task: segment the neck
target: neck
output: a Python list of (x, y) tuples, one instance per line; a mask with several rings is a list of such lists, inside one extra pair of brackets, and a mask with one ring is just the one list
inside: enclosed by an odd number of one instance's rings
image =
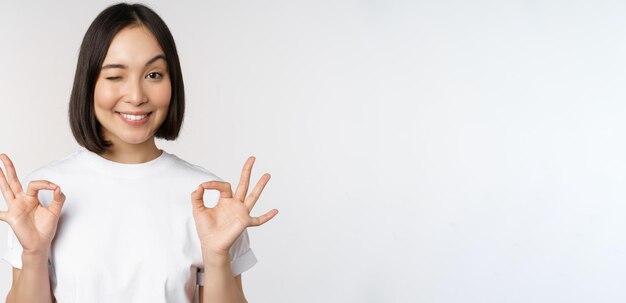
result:
[(128, 144), (120, 142), (116, 140), (112, 140), (113, 145), (101, 155), (103, 158), (116, 162), (126, 164), (136, 164), (148, 162), (157, 158), (161, 155), (161, 151), (157, 147), (155, 143), (154, 136), (150, 139), (140, 144)]

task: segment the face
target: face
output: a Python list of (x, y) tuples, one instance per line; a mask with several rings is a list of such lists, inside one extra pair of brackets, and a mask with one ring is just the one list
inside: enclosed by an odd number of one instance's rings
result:
[(131, 26), (123, 29), (115, 36), (110, 45), (95, 86), (94, 99), (94, 106), (96, 118), (102, 126), (105, 139), (112, 141), (113, 146), (140, 144), (150, 140), (154, 140), (154, 135), (166, 117), (171, 96), (171, 85), (165, 56), (163, 51), (150, 31), (143, 26)]

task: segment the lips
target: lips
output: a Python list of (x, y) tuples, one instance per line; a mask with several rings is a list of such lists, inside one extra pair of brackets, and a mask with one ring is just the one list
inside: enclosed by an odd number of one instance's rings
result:
[(116, 112), (120, 117), (123, 121), (131, 125), (136, 126), (144, 124), (147, 120), (147, 119), (151, 114), (153, 112)]

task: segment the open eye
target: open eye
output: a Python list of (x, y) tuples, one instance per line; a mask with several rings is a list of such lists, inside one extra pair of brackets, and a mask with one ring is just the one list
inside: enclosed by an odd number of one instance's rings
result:
[(162, 74), (157, 72), (152, 72), (148, 74), (147, 73), (146, 78), (154, 79), (158, 79), (162, 78)]

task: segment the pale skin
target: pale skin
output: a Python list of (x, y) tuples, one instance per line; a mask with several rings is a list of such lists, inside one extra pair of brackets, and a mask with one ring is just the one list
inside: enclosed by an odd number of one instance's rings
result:
[[(153, 35), (143, 26), (133, 26), (121, 30), (112, 41), (103, 64), (103, 68), (97, 80), (94, 95), (94, 109), (98, 120), (102, 125), (105, 138), (114, 144), (103, 156), (112, 161), (123, 163), (143, 163), (157, 158), (161, 153), (155, 143), (154, 134), (166, 117), (171, 93), (171, 84), (163, 52)], [(246, 302), (240, 275), (232, 277), (228, 251), (238, 237), (246, 228), (263, 225), (274, 217), (279, 211), (273, 209), (258, 217), (249, 216), (270, 178), (270, 174), (263, 174), (248, 196), (251, 173), (255, 158), (250, 156), (244, 165), (238, 185), (234, 194), (228, 182), (210, 181), (199, 184), (191, 194), (192, 213), (201, 245), (205, 274), (205, 286), (199, 288), (201, 302)], [(9, 209), (0, 212), (0, 220), (9, 224), (24, 249), (22, 255), (22, 269), (13, 268), (13, 283), (6, 302), (55, 302), (50, 285), (47, 258), (65, 200), (61, 187), (47, 180), (30, 181), (25, 191), (20, 183), (13, 163), (6, 154), (0, 154), (6, 173), (0, 167), (0, 189)], [(146, 123), (139, 126), (126, 124), (121, 118), (120, 113), (150, 113)], [(203, 197), (204, 190), (218, 190), (221, 197), (214, 207), (205, 207)], [(36, 194), (41, 190), (54, 190), (53, 199), (48, 207), (43, 207)]]

